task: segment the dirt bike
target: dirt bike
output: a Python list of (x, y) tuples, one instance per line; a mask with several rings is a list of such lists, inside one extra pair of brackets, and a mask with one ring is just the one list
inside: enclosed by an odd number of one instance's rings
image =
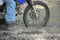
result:
[[(43, 1), (32, 1), (32, 0), (26, 0), (27, 4), (29, 5), (25, 9), (23, 13), (23, 20), (26, 27), (32, 27), (32, 26), (46, 26), (47, 23), (49, 19), (49, 16), (50, 16), (50, 12), (49, 12), (49, 9), (46, 3), (43, 2)], [(2, 12), (0, 13), (0, 20), (2, 18), (3, 20), (5, 13), (3, 13), (3, 12), (6, 12), (4, 10), (6, 5), (4, 2), (0, 7), (0, 12)], [(19, 11), (20, 7), (17, 7), (20, 6), (21, 4), (18, 3), (16, 0), (15, 0), (17, 6), (16, 6), (16, 11), (17, 11), (16, 16), (21, 15), (20, 11)], [(3, 17), (3, 18), (2, 17)]]

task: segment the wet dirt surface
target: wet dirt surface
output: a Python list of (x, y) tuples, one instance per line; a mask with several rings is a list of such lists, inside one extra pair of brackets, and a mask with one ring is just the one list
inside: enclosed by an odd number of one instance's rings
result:
[[(48, 5), (51, 5), (49, 6), (50, 12), (50, 17), (49, 21), (45, 27), (26, 27), (28, 28), (25, 27), (23, 22), (22, 19), (22, 14), (20, 18), (19, 16), (20, 19), (17, 23), (19, 24), (17, 25), (21, 28), (19, 30), (9, 31), (5, 31), (1, 30), (0, 33), (0, 40), (60, 40), (60, 4), (59, 6), (60, 2), (56, 2), (52, 1), (54, 2), (50, 1), (52, 2), (48, 2)], [(53, 7), (50, 7), (51, 6)], [(23, 26), (24, 27), (22, 27), (22, 26)], [(21, 27), (20, 27), (20, 26), (21, 26)]]

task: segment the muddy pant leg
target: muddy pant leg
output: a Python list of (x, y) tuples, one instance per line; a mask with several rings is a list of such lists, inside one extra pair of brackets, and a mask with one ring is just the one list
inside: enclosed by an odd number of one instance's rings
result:
[(6, 4), (6, 10), (5, 8), (6, 12), (5, 16), (6, 22), (15, 22), (16, 21), (15, 16), (15, 9), (16, 5), (14, 1), (15, 0), (3, 0)]

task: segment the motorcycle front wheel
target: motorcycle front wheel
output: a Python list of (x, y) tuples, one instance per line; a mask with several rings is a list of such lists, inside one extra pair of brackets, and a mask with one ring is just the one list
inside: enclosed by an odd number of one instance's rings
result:
[(28, 5), (25, 10), (23, 16), (23, 20), (25, 24), (26, 27), (31, 27), (40, 26), (38, 27), (46, 26), (47, 23), (49, 19), (50, 14), (49, 9), (47, 5), (48, 4), (46, 4), (42, 1), (34, 1), (33, 4), (34, 2), (34, 6), (36, 10), (38, 17), (33, 16), (35, 15), (33, 9)]

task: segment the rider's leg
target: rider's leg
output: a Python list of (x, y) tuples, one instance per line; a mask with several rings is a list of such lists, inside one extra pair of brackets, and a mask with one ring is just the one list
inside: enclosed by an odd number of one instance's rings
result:
[(16, 21), (15, 16), (15, 8), (16, 4), (15, 4), (14, 0), (4, 0), (4, 1), (6, 4), (6, 15), (5, 16), (6, 22), (15, 22)]
[(15, 9), (16, 5), (14, 1), (15, 0), (3, 0), (6, 4), (6, 12), (5, 19), (8, 25), (13, 25), (17, 22), (14, 21), (16, 21), (15, 16)]

